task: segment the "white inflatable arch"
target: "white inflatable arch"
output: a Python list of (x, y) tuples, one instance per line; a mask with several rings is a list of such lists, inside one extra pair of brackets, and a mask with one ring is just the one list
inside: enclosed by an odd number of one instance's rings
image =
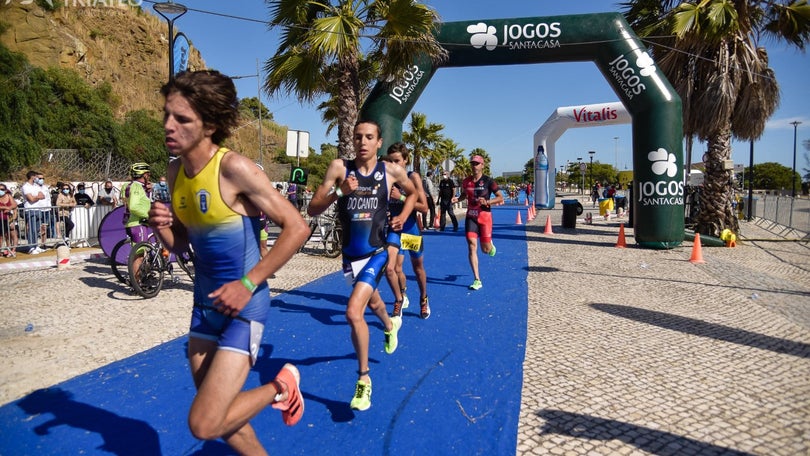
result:
[(556, 173), (555, 148), (555, 143), (564, 132), (572, 128), (591, 127), (631, 123), (631, 117), (621, 102), (614, 102), (578, 106), (558, 107), (534, 135), (534, 203), (537, 208), (544, 209), (553, 209), (555, 202)]

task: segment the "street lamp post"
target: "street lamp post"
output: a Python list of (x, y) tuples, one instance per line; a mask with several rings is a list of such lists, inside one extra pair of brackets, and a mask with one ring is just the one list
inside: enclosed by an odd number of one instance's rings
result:
[(593, 158), (596, 152), (592, 150), (588, 152), (588, 153), (590, 157), (590, 162), (589, 183), (589, 187), (593, 187)]
[(792, 183), (792, 197), (795, 198), (796, 196), (796, 185), (795, 181), (796, 167), (796, 162), (797, 140), (797, 126), (803, 122), (798, 121), (794, 121), (789, 123), (794, 126), (793, 157), (793, 165), (791, 177)]
[(577, 160), (579, 165), (579, 171), (581, 175), (581, 180), (580, 193), (584, 195), (585, 175), (584, 171), (582, 168), (583, 166), (582, 161), (582, 157), (578, 157)]
[(169, 1), (166, 2), (156, 3), (152, 6), (154, 10), (168, 22), (168, 33), (169, 51), (168, 55), (169, 65), (169, 81), (174, 80), (174, 34), (173, 27), (174, 21), (187, 12), (187, 6)]
[(256, 63), (256, 69), (257, 73), (252, 75), (236, 76), (232, 76), (231, 79), (238, 79), (254, 77), (257, 78), (257, 89), (258, 111), (258, 153), (259, 163), (263, 168), (263, 152), (262, 143), (263, 139), (262, 132), (262, 113), (261, 90), (261, 81), (259, 69), (259, 61), (257, 58)]
[(619, 137), (617, 136), (613, 138), (615, 142), (615, 166), (617, 173), (619, 169), (618, 164), (618, 145)]

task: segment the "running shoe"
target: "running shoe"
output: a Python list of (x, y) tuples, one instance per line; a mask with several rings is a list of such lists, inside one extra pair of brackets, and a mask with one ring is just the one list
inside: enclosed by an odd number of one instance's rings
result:
[(428, 319), (431, 313), (428, 297), (425, 297), (425, 299), (421, 301), (420, 306), (420, 317), (423, 319)]
[(385, 339), (385, 351), (387, 354), (391, 354), (395, 352), (397, 348), (398, 344), (398, 331), (402, 325), (402, 321), (401, 317), (391, 317), (392, 325), (392, 331), (384, 331)]
[(371, 396), (372, 390), (371, 379), (368, 384), (360, 380), (357, 381), (355, 394), (350, 403), (351, 410), (352, 409), (360, 411), (365, 411), (371, 407)]
[(402, 313), (402, 309), (403, 305), (402, 301), (395, 301), (394, 304), (393, 312), (391, 316), (392, 318), (395, 317), (401, 317)]
[(402, 307), (403, 309), (407, 309), (409, 306), (409, 300), (406, 294), (406, 289), (402, 289), (404, 290), (401, 290), (402, 298)]
[(29, 255), (36, 255), (42, 253), (44, 250), (40, 248), (38, 246), (28, 251)]
[(496, 248), (493, 243), (491, 246), (490, 252), (489, 250), (488, 254), (490, 257), (494, 257), (496, 254)]
[(474, 290), (479, 290), (483, 285), (481, 281), (477, 279), (469, 286), (469, 289)]
[(293, 426), (299, 422), (304, 412), (304, 399), (299, 389), (300, 381), (300, 374), (297, 368), (293, 364), (287, 363), (281, 369), (274, 381), (277, 386), (281, 385), (283, 391), (287, 391), (287, 399), (281, 402), (282, 392), (278, 392), (275, 397), (275, 402), (271, 403), (271, 407), (281, 411), (282, 420), (288, 426)]

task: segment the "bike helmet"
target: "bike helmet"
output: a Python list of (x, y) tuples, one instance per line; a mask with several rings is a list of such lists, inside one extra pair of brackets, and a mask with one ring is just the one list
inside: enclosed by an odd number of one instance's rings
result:
[(145, 174), (150, 172), (150, 166), (146, 163), (141, 162), (135, 163), (130, 167), (130, 174), (132, 178), (140, 178)]

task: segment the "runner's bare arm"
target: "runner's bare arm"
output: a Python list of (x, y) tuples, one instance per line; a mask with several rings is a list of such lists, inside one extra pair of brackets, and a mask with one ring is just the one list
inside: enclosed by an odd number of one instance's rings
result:
[(389, 223), (392, 229), (397, 230), (401, 230), (403, 225), (413, 210), (418, 198), (418, 193), (413, 183), (408, 177), (406, 170), (399, 166), (385, 163), (386, 172), (390, 178), (389, 181), (391, 184), (395, 183), (399, 184), (400, 188), (405, 192), (406, 196), (404, 203), (402, 212), (396, 217), (392, 217)]
[(335, 159), (330, 163), (323, 181), (321, 185), (316, 190), (308, 206), (307, 213), (311, 216), (319, 215), (337, 200), (338, 196), (337, 192), (333, 191), (333, 187), (336, 189), (340, 189), (342, 194), (348, 194), (354, 191), (357, 187), (357, 183), (356, 179), (344, 179), (346, 172), (346, 168), (342, 159)]

